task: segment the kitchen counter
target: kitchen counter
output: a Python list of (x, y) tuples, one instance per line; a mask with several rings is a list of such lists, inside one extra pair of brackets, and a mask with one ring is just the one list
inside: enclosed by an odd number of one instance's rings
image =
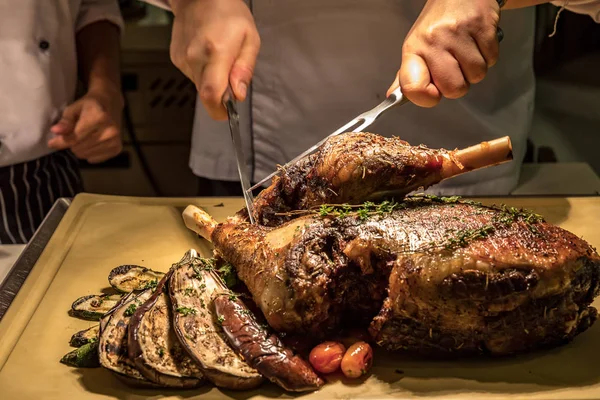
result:
[[(546, 164), (525, 164), (522, 169), (519, 186), (511, 194), (517, 196), (532, 196), (536, 195), (557, 196), (583, 196), (600, 194), (600, 179), (587, 163), (548, 163)], [(24, 245), (0, 245), (0, 284), (24, 248)]]

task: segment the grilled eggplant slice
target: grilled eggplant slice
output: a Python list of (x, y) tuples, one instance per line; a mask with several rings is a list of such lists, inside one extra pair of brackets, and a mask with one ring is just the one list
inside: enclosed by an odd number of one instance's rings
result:
[(111, 286), (116, 290), (123, 293), (128, 293), (133, 291), (142, 290), (155, 287), (165, 274), (162, 272), (155, 271), (138, 265), (122, 265), (111, 270), (108, 279)]
[(76, 333), (71, 337), (69, 344), (73, 347), (80, 347), (92, 342), (98, 341), (100, 326), (95, 324), (94, 326)]
[(154, 293), (143, 305), (136, 310), (131, 319), (128, 331), (128, 346), (129, 356), (139, 371), (148, 379), (160, 385), (171, 387), (191, 388), (200, 386), (203, 382), (203, 375), (198, 365), (194, 362), (183, 348), (173, 329), (172, 322), (172, 311), (166, 285), (171, 274), (169, 271), (158, 284)]
[(242, 390), (253, 388), (261, 384), (264, 379), (255, 369), (250, 367), (228, 344), (218, 320), (214, 312), (213, 301), (215, 297), (223, 292), (221, 279), (210, 273), (212, 268), (207, 269), (206, 264), (199, 258), (194, 250), (190, 250), (179, 263), (175, 265), (169, 283), (169, 292), (173, 310), (175, 331), (180, 341), (193, 359), (200, 365), (205, 376), (216, 385), (225, 388)]
[(73, 367), (82, 368), (96, 368), (100, 366), (98, 352), (98, 341), (96, 340), (83, 345), (80, 347), (66, 354), (60, 361), (62, 363)]
[(275, 334), (271, 334), (258, 323), (250, 311), (239, 298), (230, 293), (225, 293), (217, 296), (214, 300), (215, 311), (230, 344), (250, 365), (279, 386), (289, 391), (314, 391), (324, 385), (324, 381), (317, 375), (310, 365), (299, 356), (294, 354), (292, 350), (286, 347)]
[(146, 379), (135, 367), (133, 363), (128, 357), (127, 340), (127, 333), (130, 320), (137, 307), (141, 306), (152, 295), (152, 289), (147, 289), (138, 294), (132, 292), (124, 297), (121, 302), (106, 315), (102, 319), (100, 324), (99, 349), (99, 359), (102, 366), (114, 372), (117, 376), (130, 378), (128, 382), (133, 382), (137, 385), (142, 386), (156, 386)]
[(122, 294), (107, 294), (103, 295), (88, 295), (79, 298), (72, 303), (70, 314), (73, 316), (92, 321), (97, 321), (101, 319), (103, 315), (107, 313), (120, 301), (123, 296)]

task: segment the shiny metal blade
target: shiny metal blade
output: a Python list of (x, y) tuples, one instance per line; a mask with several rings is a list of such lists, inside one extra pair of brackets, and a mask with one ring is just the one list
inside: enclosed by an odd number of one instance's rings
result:
[(223, 103), (227, 110), (230, 130), (232, 140), (235, 151), (239, 176), (250, 221), (253, 225), (255, 223), (253, 213), (254, 198), (250, 189), (250, 181), (248, 169), (245, 160), (243, 152), (239, 126), (239, 115), (234, 101), (234, 97), (230, 87), (228, 89), (223, 98)]
[(261, 186), (270, 180), (275, 176), (280, 174), (281, 170), (284, 170), (300, 160), (316, 151), (321, 145), (331, 138), (340, 134), (348, 132), (359, 132), (363, 131), (379, 118), (385, 111), (397, 105), (405, 104), (409, 100), (403, 96), (400, 86), (382, 102), (371, 110), (361, 114), (331, 134), (278, 169), (250, 188), (249, 193), (253, 190)]

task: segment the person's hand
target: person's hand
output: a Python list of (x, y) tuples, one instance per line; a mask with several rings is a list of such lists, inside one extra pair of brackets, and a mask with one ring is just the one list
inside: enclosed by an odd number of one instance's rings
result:
[(402, 64), (394, 82), (388, 91), (388, 95), (400, 85), (404, 95), (415, 104), (425, 107), (431, 107), (437, 105), (442, 96), (451, 99), (460, 98), (466, 94), (470, 85), (480, 82), (485, 76), (489, 67), (493, 66), (497, 61), (499, 49), (497, 30), (500, 17), (500, 10), (496, 0), (428, 0), (421, 13), (406, 37), (402, 49)]
[(175, 16), (170, 49), (171, 60), (183, 73), (195, 83), (202, 102), (211, 117), (219, 120), (226, 119), (227, 115), (222, 103), (222, 98), (229, 83), (237, 100), (243, 101), (246, 97), (260, 46), (260, 39), (251, 12), (242, 0), (171, 0), (172, 9)]
[(122, 151), (121, 124), (123, 105), (123, 101), (120, 93), (109, 95), (105, 93), (90, 92), (64, 109), (61, 119), (51, 127), (51, 132), (56, 136), (47, 142), (49, 147), (58, 150), (70, 148), (74, 155), (91, 163), (99, 163), (114, 157)]

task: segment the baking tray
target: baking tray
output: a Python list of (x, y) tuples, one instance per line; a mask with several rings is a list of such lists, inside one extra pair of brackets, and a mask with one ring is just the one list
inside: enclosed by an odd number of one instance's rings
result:
[[(143, 399), (147, 398), (202, 399), (263, 399), (300, 397), (310, 399), (380, 399), (384, 398), (489, 399), (525, 398), (530, 399), (600, 399), (600, 322), (569, 344), (556, 349), (522, 356), (498, 359), (476, 359), (465, 361), (437, 361), (417, 360), (376, 351), (373, 373), (362, 382), (352, 384), (334, 381), (318, 392), (306, 395), (288, 395), (273, 385), (266, 384), (254, 391), (238, 392), (219, 390), (209, 385), (198, 390), (186, 391), (132, 389), (103, 369), (73, 369), (57, 362), (69, 350), (68, 341), (73, 332), (89, 327), (94, 323), (72, 318), (66, 315), (71, 303), (77, 297), (98, 292), (108, 286), (107, 275), (113, 267), (123, 264), (138, 264), (165, 271), (191, 247), (207, 255), (211, 247), (184, 227), (179, 214), (186, 205), (195, 204), (204, 208), (219, 221), (243, 207), (243, 199), (200, 198), (196, 199), (130, 198), (82, 194), (75, 198), (29, 273), (0, 323), (0, 399)], [(546, 219), (582, 236), (593, 245), (600, 246), (600, 198), (538, 198), (521, 198), (485, 199), (485, 203), (502, 203), (529, 208), (544, 215)]]

